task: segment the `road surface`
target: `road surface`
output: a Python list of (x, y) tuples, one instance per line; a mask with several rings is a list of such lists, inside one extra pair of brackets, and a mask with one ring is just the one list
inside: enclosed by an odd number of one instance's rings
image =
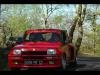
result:
[(75, 71), (100, 71), (100, 57), (79, 57), (78, 59), (77, 57), (78, 63), (79, 64), (75, 67)]

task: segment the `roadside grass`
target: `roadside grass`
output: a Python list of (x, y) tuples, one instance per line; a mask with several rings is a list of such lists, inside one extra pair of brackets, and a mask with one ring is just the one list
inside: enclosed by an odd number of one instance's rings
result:
[(100, 57), (100, 50), (99, 49), (95, 51), (95, 54), (93, 50), (80, 50), (78, 56), (91, 57)]
[(100, 50), (96, 50), (96, 52), (95, 56), (99, 56), (100, 58)]

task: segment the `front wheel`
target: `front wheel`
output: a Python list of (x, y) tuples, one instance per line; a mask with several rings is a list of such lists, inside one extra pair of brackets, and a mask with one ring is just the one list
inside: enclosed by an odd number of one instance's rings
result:
[(74, 62), (69, 63), (69, 67), (70, 66), (74, 67), (77, 66), (77, 62), (76, 57), (74, 61)]
[(67, 64), (66, 59), (63, 55), (62, 60), (62, 65), (61, 70), (66, 71), (67, 68)]

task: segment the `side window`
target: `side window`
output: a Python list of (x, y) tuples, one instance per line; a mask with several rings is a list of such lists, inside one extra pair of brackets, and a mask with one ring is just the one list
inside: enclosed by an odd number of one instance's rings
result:
[(29, 34), (27, 35), (25, 40), (29, 40)]

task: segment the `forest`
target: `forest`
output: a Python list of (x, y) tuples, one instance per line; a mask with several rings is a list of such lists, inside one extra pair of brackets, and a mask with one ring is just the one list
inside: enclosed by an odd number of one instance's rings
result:
[(0, 48), (6, 48), (7, 46), (6, 44), (9, 39), (9, 37), (15, 37), (22, 36), (25, 31), (29, 29), (58, 29), (67, 30), (68, 34), (70, 38), (69, 41), (75, 45), (77, 52), (80, 57), (80, 55), (87, 56), (95, 56), (100, 57), (100, 4), (1, 4), (0, 7), (1, 11), (0, 9)]

